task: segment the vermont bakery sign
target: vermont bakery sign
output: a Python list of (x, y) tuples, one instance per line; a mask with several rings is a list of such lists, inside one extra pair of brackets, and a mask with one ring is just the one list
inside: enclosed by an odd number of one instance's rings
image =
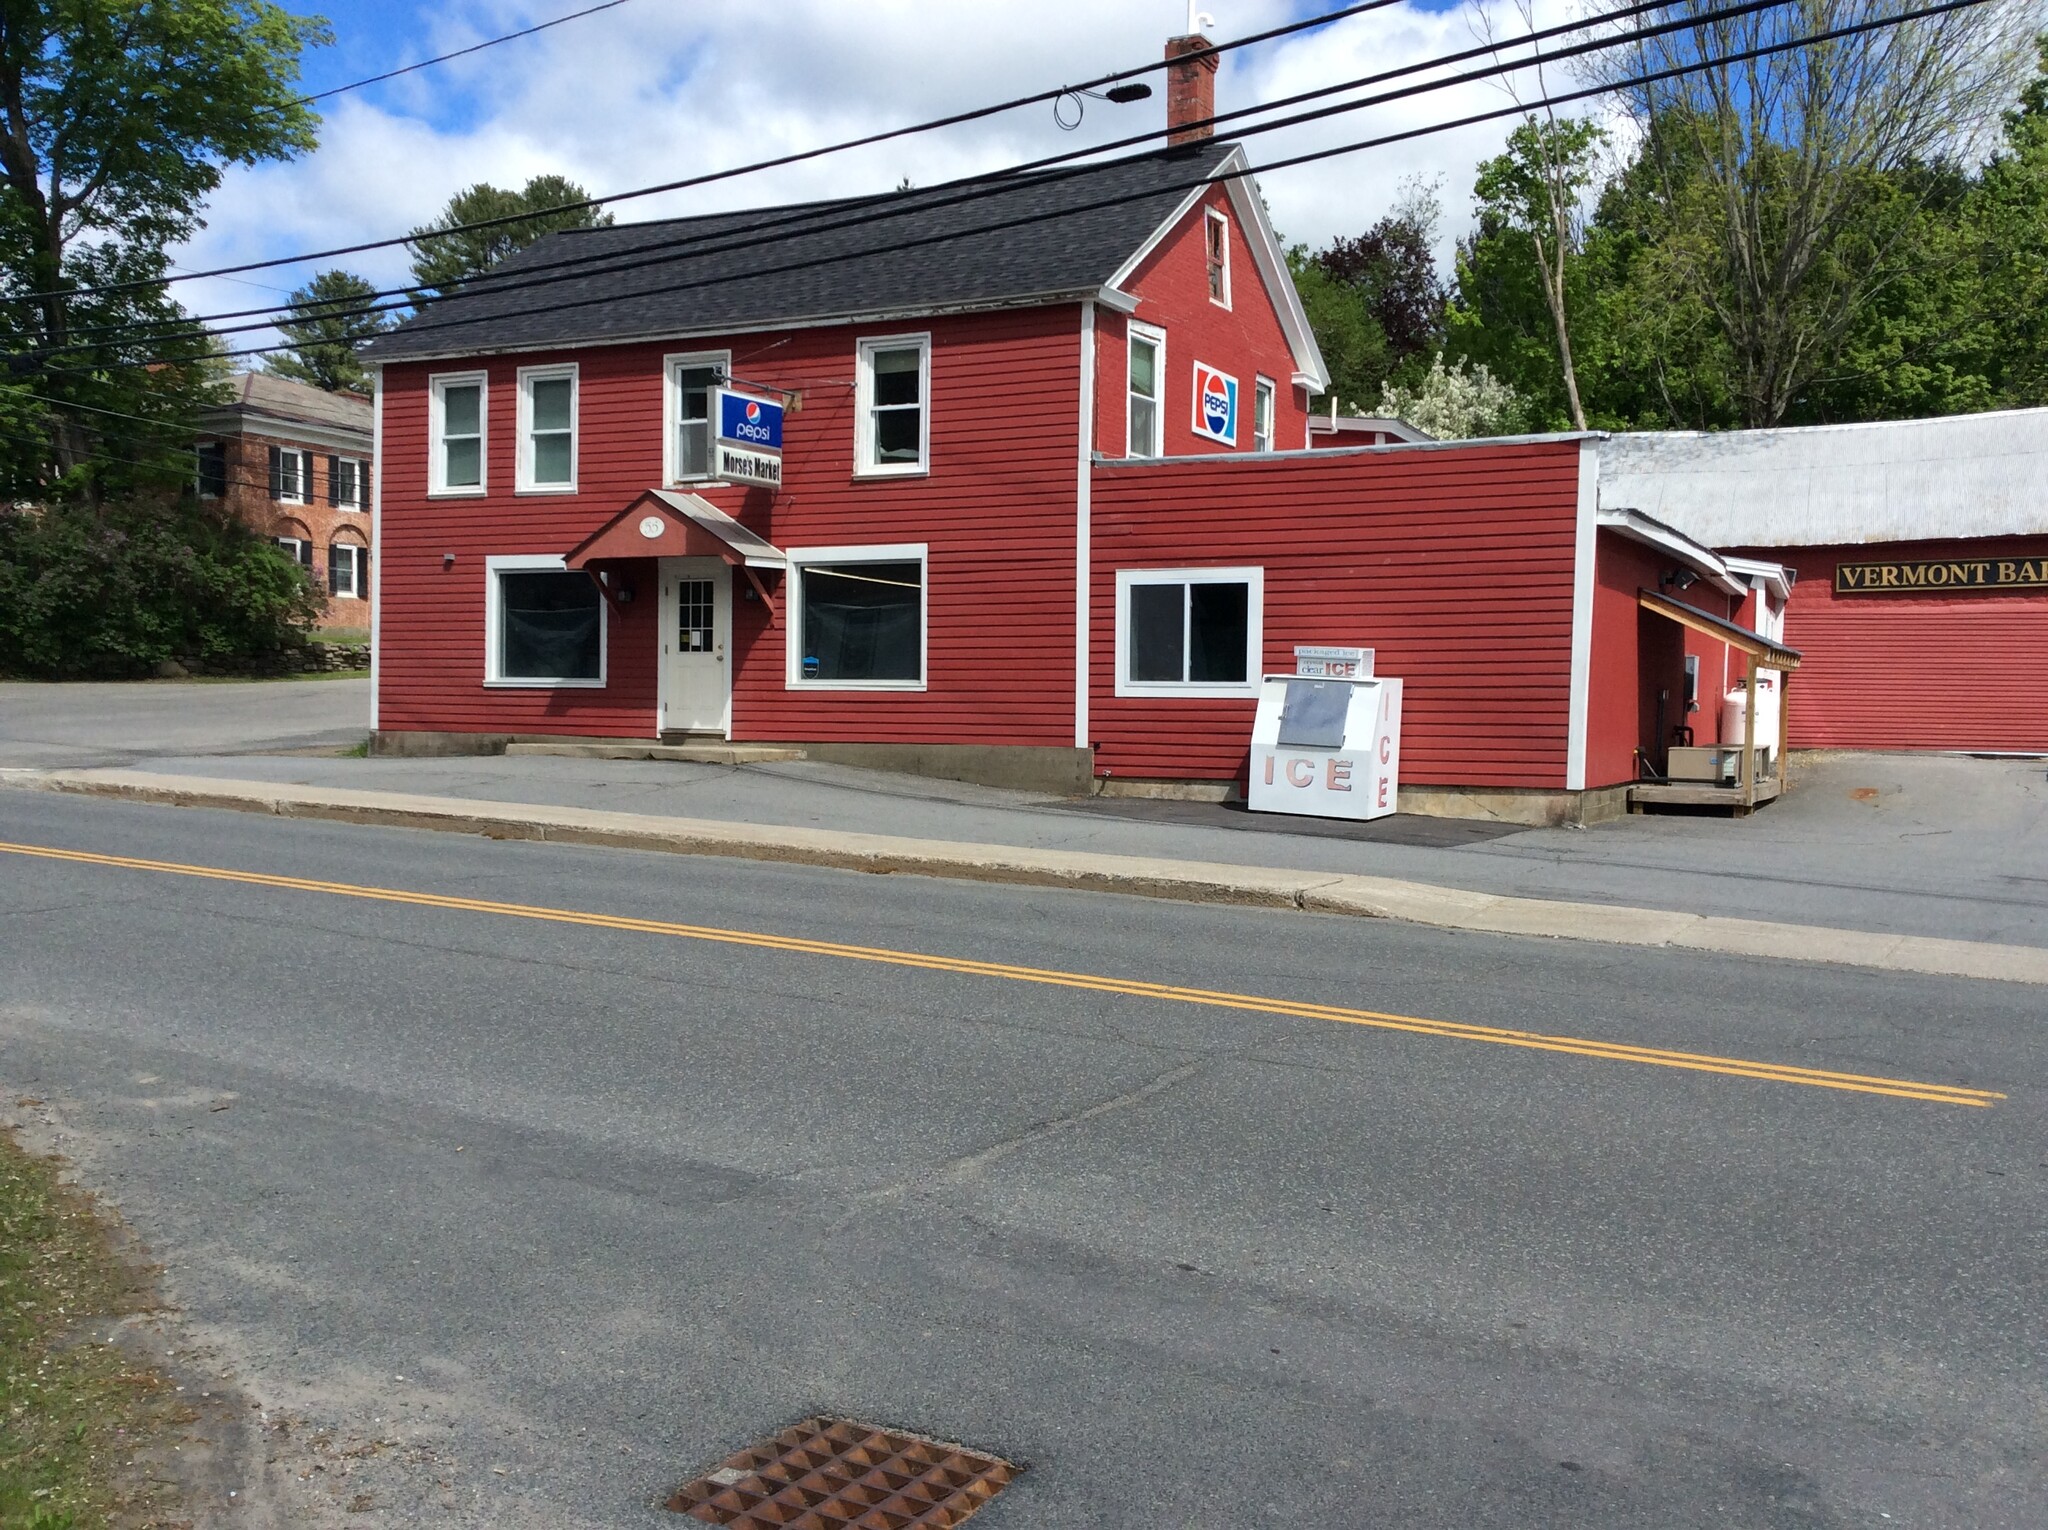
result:
[(1837, 564), (1834, 585), (1836, 594), (1898, 594), (1934, 592), (1999, 592), (2048, 590), (2048, 557), (2029, 558), (1924, 560)]

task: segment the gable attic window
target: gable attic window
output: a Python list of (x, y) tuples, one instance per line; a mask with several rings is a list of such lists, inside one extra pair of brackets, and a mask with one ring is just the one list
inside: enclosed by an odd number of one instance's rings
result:
[(577, 368), (572, 364), (518, 369), (519, 448), (517, 487), (518, 492), (572, 492), (576, 486), (576, 438)]
[(672, 355), (665, 357), (665, 482), (688, 482), (709, 477), (712, 465), (711, 397), (730, 367), (729, 352)]
[(1129, 325), (1127, 405), (1127, 456), (1135, 458), (1159, 457), (1164, 453), (1161, 431), (1160, 388), (1164, 374), (1165, 333), (1161, 330), (1134, 321)]
[(486, 377), (482, 372), (437, 375), (431, 379), (429, 493), (437, 495), (471, 495), (485, 493), (486, 401)]
[(1229, 256), (1229, 223), (1227, 217), (1219, 211), (1212, 209), (1207, 211), (1205, 219), (1205, 247), (1208, 293), (1211, 301), (1227, 309), (1231, 306)]
[(922, 474), (929, 469), (929, 413), (928, 409), (930, 336), (910, 335), (862, 340), (858, 346), (856, 473), (862, 475)]

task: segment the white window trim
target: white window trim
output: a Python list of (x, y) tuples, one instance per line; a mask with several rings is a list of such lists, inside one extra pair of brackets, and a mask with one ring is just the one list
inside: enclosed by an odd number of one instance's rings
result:
[(1142, 455), (1151, 458), (1164, 457), (1166, 395), (1168, 382), (1167, 339), (1165, 329), (1133, 320), (1127, 322), (1125, 385), (1124, 390), (1126, 410), (1126, 458), (1135, 458), (1141, 455), (1134, 450), (1131, 438), (1131, 341), (1138, 340), (1149, 342), (1156, 347), (1155, 371), (1154, 436), (1150, 451)]
[[(194, 489), (195, 497), (209, 500), (222, 498), (231, 478), (224, 441), (216, 440), (201, 441), (195, 445), (195, 470)], [(221, 453), (222, 481), (222, 493), (208, 492), (206, 488), (203, 455), (208, 447)]]
[(284, 447), (279, 449), (284, 457), (296, 457), (298, 461), (297, 471), (294, 477), (297, 486), (296, 493), (279, 493), (274, 502), (280, 504), (303, 506), (310, 504), (311, 452), (301, 448)]
[[(731, 370), (731, 351), (673, 353), (664, 355), (662, 401), (663, 483), (667, 485), (693, 484), (711, 481), (709, 474), (687, 477), (680, 476), (677, 463), (676, 436), (679, 423), (679, 374), (682, 370), (713, 369), (723, 378), (729, 378)], [(715, 420), (710, 427), (715, 434)]]
[[(580, 439), (580, 399), (579, 366), (575, 362), (521, 367), (517, 371), (517, 457), (514, 493), (538, 495), (573, 494), (577, 492)], [(569, 436), (570, 452), (569, 478), (564, 482), (542, 484), (534, 480), (534, 454), (532, 438), (532, 386), (535, 382), (567, 379), (571, 383)]]
[[(1277, 423), (1277, 386), (1273, 379), (1255, 373), (1252, 427), (1252, 443), (1254, 451), (1272, 451)], [(1260, 418), (1262, 403), (1265, 416), (1264, 445), (1261, 444)]]
[(1210, 295), (1209, 302), (1226, 310), (1231, 309), (1231, 254), (1230, 221), (1227, 215), (1219, 209), (1211, 207), (1205, 210), (1203, 255), (1204, 265), (1205, 293), (1208, 285), (1209, 229), (1212, 225), (1220, 225), (1223, 230), (1221, 276), (1222, 293), (1220, 297)]
[[(488, 374), (482, 370), (457, 373), (432, 374), (429, 379), (430, 390), (428, 447), (429, 451), (429, 498), (475, 497), (487, 494), (489, 453)], [(472, 384), (479, 388), (479, 483), (473, 486), (447, 486), (444, 475), (443, 435), (445, 420), (445, 393), (448, 388)]]
[(518, 689), (603, 689), (608, 683), (609, 631), (609, 602), (599, 595), (599, 676), (595, 679), (558, 679), (507, 677), (502, 673), (502, 653), (500, 640), (502, 598), (499, 575), (508, 572), (567, 572), (565, 561), (561, 556), (491, 555), (486, 557), (485, 642), (485, 686), (495, 688)]
[(356, 496), (353, 501), (341, 499), (334, 508), (350, 513), (363, 513), (367, 508), (367, 494), (369, 474), (369, 465), (365, 459), (343, 455), (333, 458), (331, 462), (350, 463), (355, 465)]
[[(931, 466), (930, 442), (932, 410), (931, 385), (931, 337), (929, 332), (867, 337), (857, 343), (856, 386), (856, 431), (854, 473), (855, 478), (928, 476)], [(879, 351), (913, 347), (919, 350), (919, 460), (915, 463), (876, 464), (872, 460), (875, 445), (873, 425), (873, 356)]]
[[(919, 543), (785, 549), (788, 560), (785, 687), (789, 690), (867, 692), (923, 692), (929, 688), (929, 637), (931, 594), (928, 544)], [(923, 595), (920, 604), (919, 676), (918, 680), (837, 680), (805, 679), (801, 672), (802, 577), (809, 564), (918, 562)]]
[(334, 556), (336, 552), (348, 552), (351, 571), (350, 590), (345, 593), (337, 591), (331, 594), (330, 599), (367, 599), (367, 591), (363, 587), (362, 556), (368, 550), (355, 543), (330, 543), (328, 548), (329, 580), (331, 586)]
[[(1215, 568), (1149, 568), (1118, 570), (1116, 574), (1116, 655), (1115, 694), (1120, 697), (1152, 697), (1194, 699), (1224, 699), (1257, 698), (1261, 687), (1263, 660), (1263, 566)], [(1137, 682), (1129, 679), (1132, 626), (1130, 612), (1132, 587), (1142, 584), (1196, 584), (1200, 583), (1241, 583), (1247, 585), (1247, 639), (1246, 680), (1240, 684), (1176, 682)]]
[(307, 545), (307, 539), (303, 538), (282, 536), (274, 536), (270, 539), (279, 549), (288, 551), (295, 563), (302, 567), (305, 566), (300, 557), (301, 550)]

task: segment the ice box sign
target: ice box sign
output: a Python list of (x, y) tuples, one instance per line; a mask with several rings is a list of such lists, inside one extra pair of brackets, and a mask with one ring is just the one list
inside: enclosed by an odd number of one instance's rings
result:
[(1236, 445), (1238, 408), (1238, 382), (1236, 378), (1198, 360), (1194, 365), (1194, 432), (1227, 445)]
[(782, 403), (722, 388), (714, 391), (713, 477), (731, 483), (779, 488), (782, 480), (781, 455), (784, 411)]
[(1294, 649), (1295, 673), (1297, 677), (1337, 678), (1350, 679), (1372, 677), (1374, 670), (1375, 650), (1371, 648), (1315, 645), (1296, 645)]
[(1397, 806), (1402, 680), (1370, 677), (1266, 676), (1261, 689), (1251, 748), (1248, 805), (1252, 810), (1334, 818), (1369, 819), (1393, 814)]

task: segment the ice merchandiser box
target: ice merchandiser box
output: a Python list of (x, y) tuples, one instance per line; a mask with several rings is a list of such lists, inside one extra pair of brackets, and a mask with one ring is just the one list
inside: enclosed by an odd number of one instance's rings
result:
[(1248, 806), (1253, 811), (1363, 820), (1390, 815), (1397, 810), (1402, 684), (1399, 678), (1323, 674), (1264, 677), (1252, 736)]

